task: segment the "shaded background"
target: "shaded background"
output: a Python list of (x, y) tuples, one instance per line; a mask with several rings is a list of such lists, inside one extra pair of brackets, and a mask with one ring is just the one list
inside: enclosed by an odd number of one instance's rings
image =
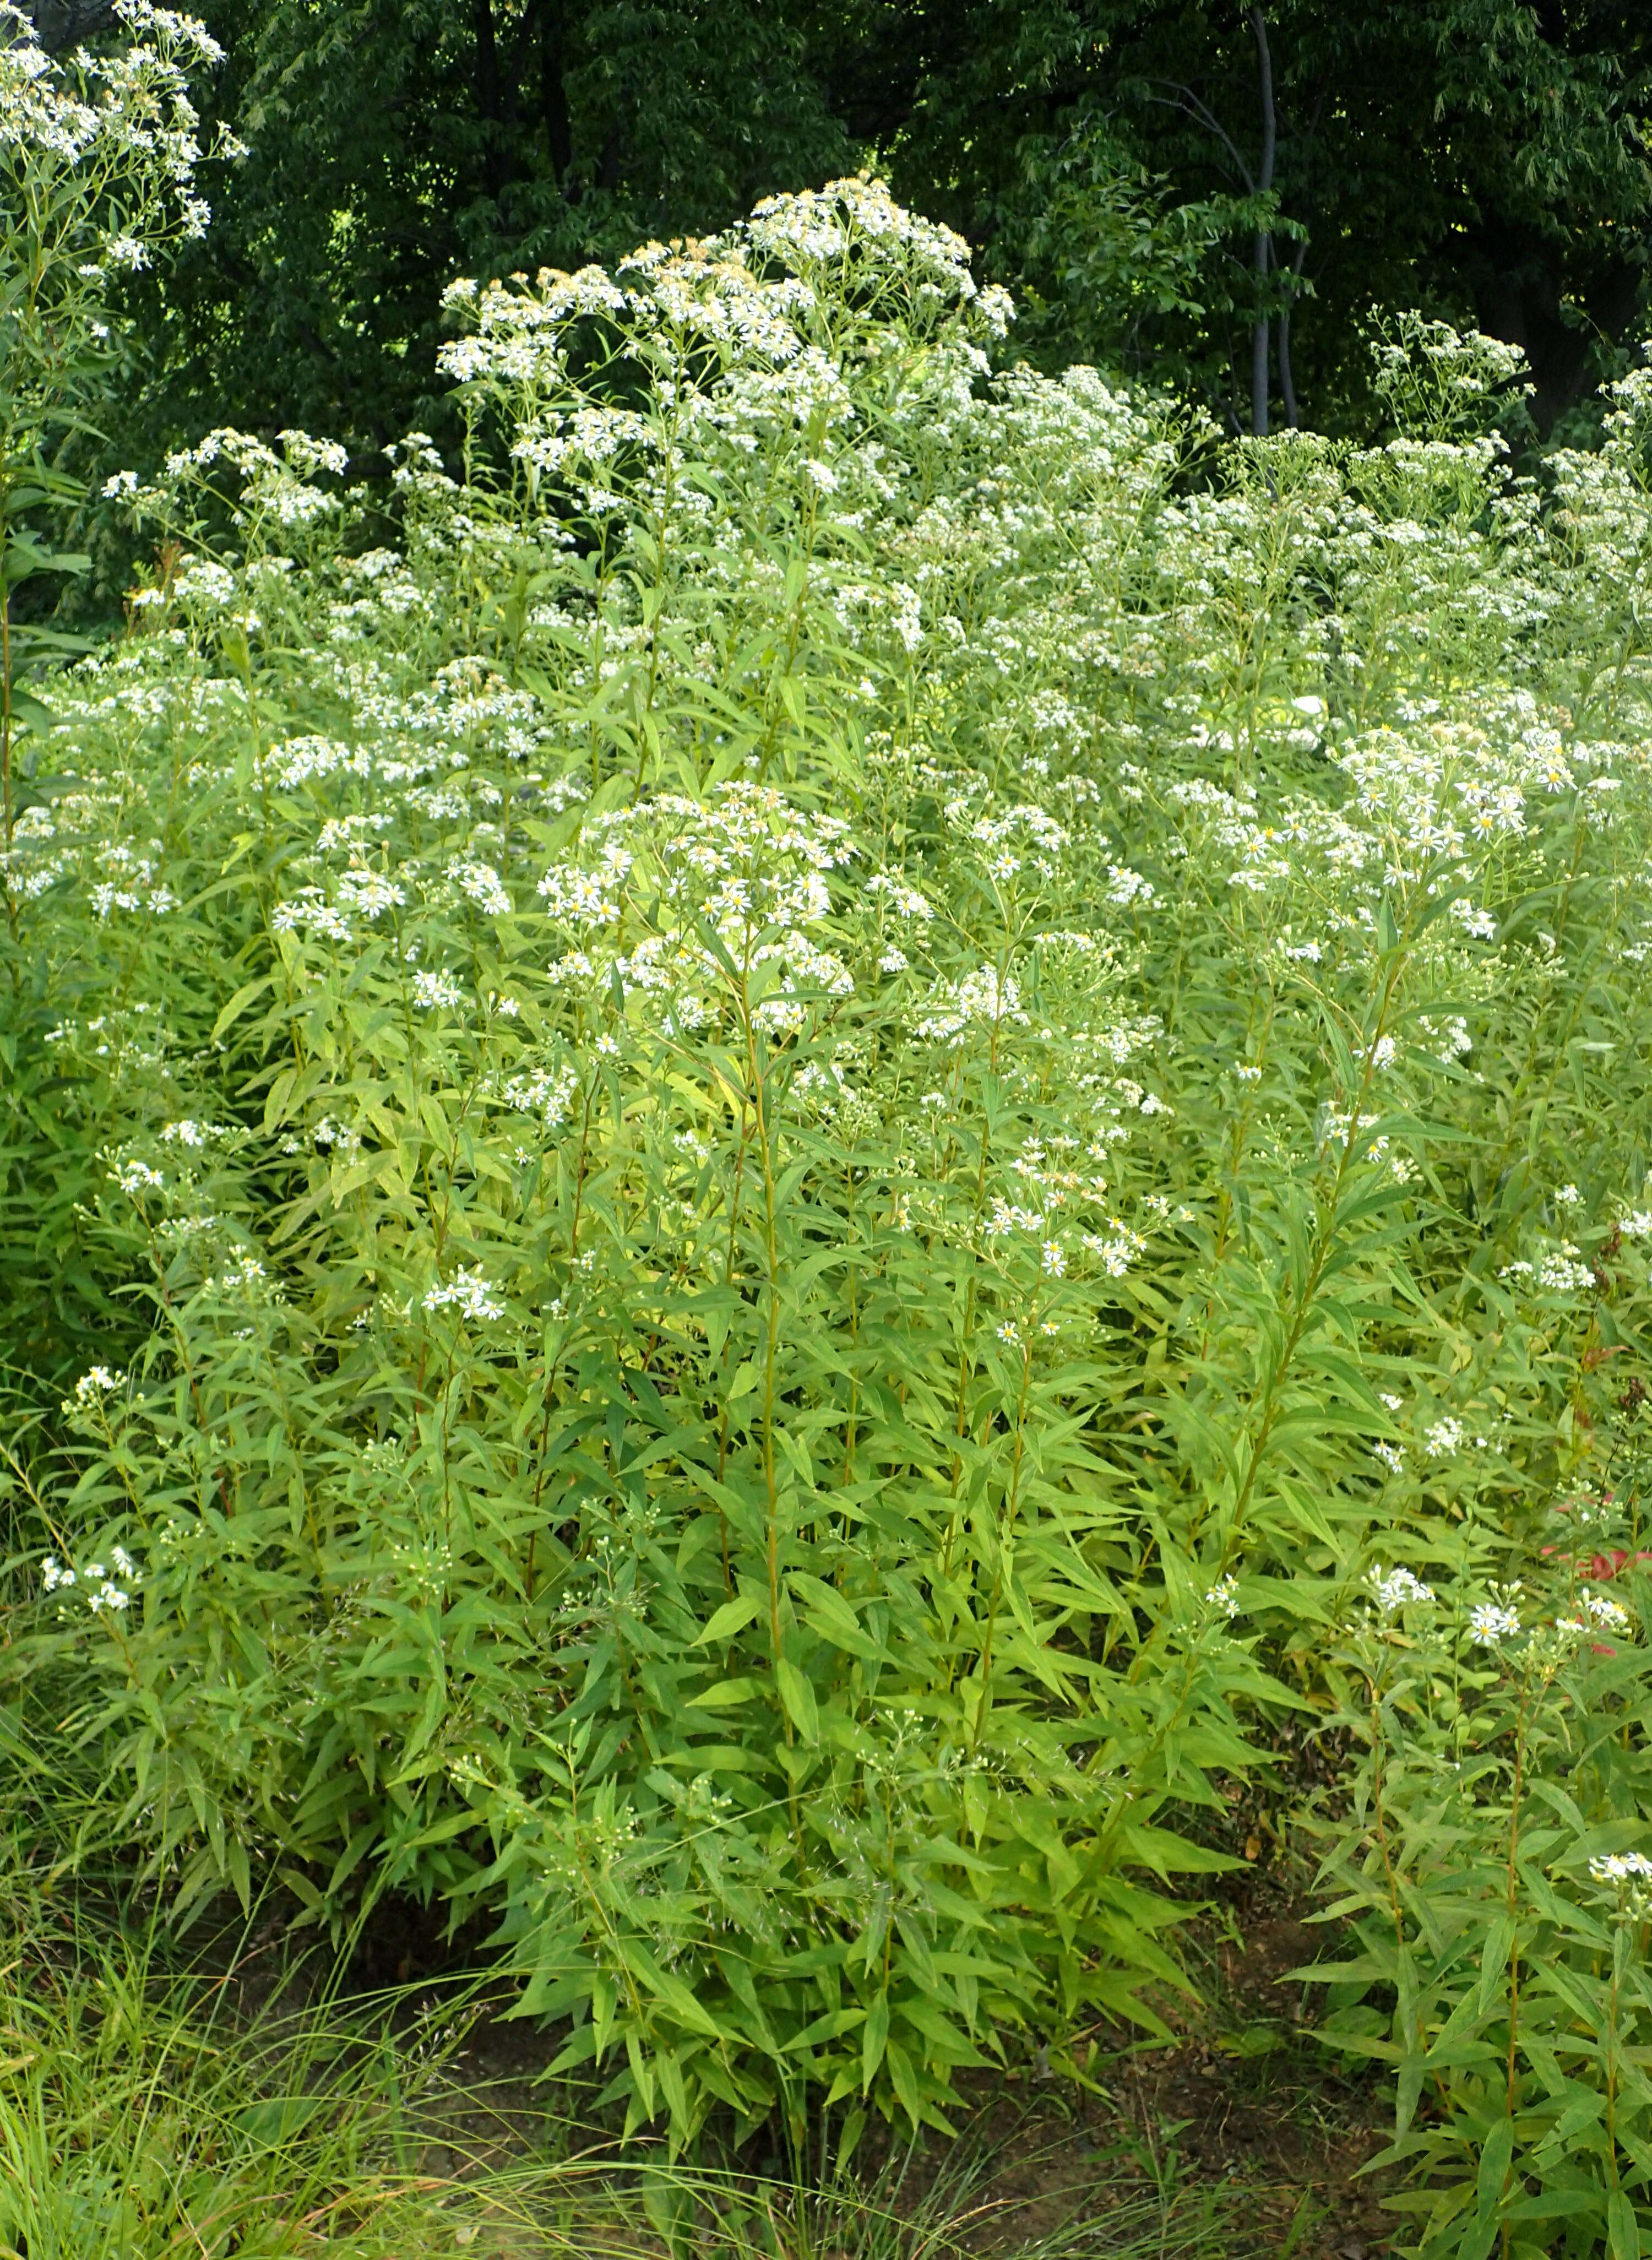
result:
[[(295, 422), (368, 451), (415, 424), (442, 432), (438, 294), (450, 277), (611, 260), (647, 238), (715, 229), (765, 194), (873, 164), (905, 201), (969, 235), (983, 275), (1009, 283), (1021, 304), (1018, 350), (1050, 368), (1080, 358), (1188, 390), (1234, 431), (1297, 421), (1334, 433), (1372, 428), (1362, 331), (1371, 307), (1413, 306), (1521, 343), (1532, 361), (1537, 438), (1587, 439), (1598, 382), (1630, 365), (1645, 327), (1652, 176), (1643, 131), (1652, 77), (1652, 13), (1641, 0), (1271, 0), (1262, 7), (1178, 0), (209, 0), (201, 11), (228, 57), (204, 96), (252, 153), (207, 185), (216, 212), (208, 238), (135, 294), (135, 353), (107, 447), (135, 465), (225, 421), (265, 430)], [(33, 13), (49, 43), (98, 35), (101, 0), (39, 0)]]

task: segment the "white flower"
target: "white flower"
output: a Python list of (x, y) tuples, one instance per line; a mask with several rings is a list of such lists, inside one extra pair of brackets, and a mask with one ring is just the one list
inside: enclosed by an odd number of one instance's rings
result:
[(1555, 1292), (1573, 1293), (1592, 1287), (1595, 1283), (1593, 1269), (1587, 1264), (1577, 1260), (1578, 1251), (1568, 1243), (1562, 1252), (1548, 1252), (1539, 1262), (1536, 1275), (1539, 1285)]
[(903, 880), (889, 874), (881, 872), (873, 875), (865, 882), (864, 891), (871, 895), (887, 897), (890, 907), (898, 916), (923, 922), (930, 920), (933, 915), (933, 906), (923, 894)]
[(240, 1297), (258, 1298), (268, 1284), (267, 1274), (261, 1261), (244, 1249), (234, 1253), (225, 1261), (221, 1273), (204, 1282), (204, 1292), (232, 1298)]
[(1236, 1577), (1231, 1573), (1223, 1577), (1208, 1591), (1205, 1598), (1206, 1606), (1219, 1612), (1231, 1620), (1238, 1614)]
[(1424, 1441), (1427, 1453), (1430, 1458), (1448, 1457), (1453, 1455), (1462, 1447), (1463, 1434), (1461, 1423), (1447, 1415), (1434, 1423), (1426, 1431)]
[(1519, 1614), (1513, 1610), (1490, 1603), (1477, 1605), (1470, 1613), (1469, 1627), (1471, 1638), (1479, 1645), (1495, 1647), (1505, 1639), (1517, 1636), (1521, 1628)]
[(1474, 905), (1465, 898), (1457, 898), (1450, 906), (1453, 916), (1469, 936), (1487, 940), (1496, 940), (1498, 933), (1497, 921), (1491, 913)]
[[(619, 918), (619, 905), (611, 889), (616, 880), (624, 876), (624, 869), (603, 874), (590, 873), (572, 866), (561, 866), (547, 872), (538, 883), (537, 892), (546, 900), (547, 915), (575, 926), (590, 926), (611, 924)], [(625, 860), (625, 869), (629, 869), (629, 857)]]
[(1625, 1854), (1590, 1856), (1589, 1870), (1591, 1879), (1601, 1884), (1619, 1884), (1652, 1878), (1652, 1861), (1638, 1851)]
[(448, 1283), (433, 1284), (423, 1297), (423, 1308), (431, 1313), (446, 1307), (454, 1308), (461, 1316), (474, 1320), (497, 1320), (504, 1315), (503, 1305), (494, 1300), (491, 1287), (478, 1266), (468, 1269), (461, 1268)]
[(130, 1596), (111, 1583), (106, 1580), (97, 1593), (89, 1596), (89, 1606), (95, 1613), (105, 1607), (116, 1613), (124, 1611), (130, 1606)]
[(524, 1074), (497, 1081), (494, 1088), (500, 1101), (516, 1112), (537, 1114), (547, 1128), (554, 1128), (567, 1119), (571, 1100), (579, 1085), (579, 1076), (572, 1066), (565, 1063), (556, 1069), (540, 1065)]
[(292, 899), (277, 904), (271, 916), (272, 929), (278, 933), (307, 930), (313, 935), (344, 943), (350, 942), (354, 931), (343, 912), (327, 904), (317, 888), (306, 888)]
[(1108, 884), (1105, 891), (1105, 899), (1114, 907), (1128, 907), (1136, 903), (1149, 904), (1155, 898), (1156, 890), (1151, 883), (1128, 867), (1113, 864), (1109, 866)]
[(1619, 1603), (1605, 1596), (1586, 1591), (1581, 1597), (1581, 1605), (1587, 1615), (1596, 1625), (1613, 1630), (1623, 1631), (1627, 1629), (1631, 1621), (1628, 1612)]
[(375, 920), (385, 910), (404, 905), (406, 899), (404, 887), (378, 872), (357, 866), (342, 874), (339, 882), (339, 892), (345, 909), (355, 911), (370, 920)]
[(415, 973), (413, 983), (413, 998), (416, 1005), (425, 1009), (455, 1008), (462, 1002), (463, 992), (458, 979), (450, 972), (425, 970)]
[(89, 1409), (125, 1386), (126, 1379), (125, 1371), (114, 1372), (104, 1365), (95, 1365), (77, 1381), (74, 1394), (74, 1405), (80, 1410)]
[(353, 1155), (361, 1150), (362, 1141), (360, 1132), (352, 1126), (341, 1124), (331, 1116), (324, 1116), (314, 1126), (311, 1134), (316, 1148), (325, 1149), (332, 1147), (340, 1157)]
[(1408, 1606), (1431, 1604), (1435, 1598), (1433, 1589), (1419, 1580), (1409, 1570), (1400, 1566), (1385, 1574), (1379, 1564), (1373, 1564), (1366, 1572), (1364, 1580), (1373, 1604), (1384, 1617), (1391, 1617)]
[(935, 996), (937, 1009), (917, 1025), (916, 1033), (922, 1039), (957, 1041), (968, 1026), (1028, 1025), (1028, 1016), (1020, 1005), (1019, 984), (1012, 976), (1001, 976), (995, 966), (983, 965), (956, 984), (943, 984)]
[(483, 862), (459, 860), (448, 864), (447, 875), (458, 884), (469, 899), (490, 917), (510, 915), (514, 905), (496, 869)]
[(1092, 1233), (1082, 1234), (1082, 1246), (1098, 1259), (1106, 1275), (1112, 1277), (1123, 1277), (1137, 1256), (1144, 1252), (1147, 1243), (1143, 1238), (1117, 1218), (1108, 1219), (1112, 1236)]

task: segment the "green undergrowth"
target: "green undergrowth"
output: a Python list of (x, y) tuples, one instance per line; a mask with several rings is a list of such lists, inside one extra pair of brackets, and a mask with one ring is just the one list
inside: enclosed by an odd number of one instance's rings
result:
[(507, 2260), (1135, 2260), (1256, 2250), (1241, 2229), (1242, 2190), (1196, 2185), (1175, 2160), (1126, 2142), (1075, 2178), (1069, 2161), (1040, 2178), (1037, 2150), (1017, 2162), (1055, 2228), (1023, 2234), (1029, 2200), (999, 2187), (1001, 2146), (977, 2138), (921, 2161), (911, 2143), (877, 2169), (834, 2156), (833, 2128), (825, 2124), (782, 2173), (669, 2160), (662, 2144), (618, 2144), (580, 2124), (576, 2094), (490, 2070), (474, 2050), (483, 1988), (461, 1978), (361, 1993), (322, 1964), (239, 1922), (192, 1956), (106, 1896), (29, 1871), (28, 1850), (17, 1843), (0, 1939), (0, 2251), (13, 2260), (298, 2260), (327, 2252), (361, 2260), (443, 2260), (464, 2251)]

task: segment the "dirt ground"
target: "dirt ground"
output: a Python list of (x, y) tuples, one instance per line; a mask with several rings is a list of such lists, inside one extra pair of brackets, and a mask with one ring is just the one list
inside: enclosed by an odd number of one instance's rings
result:
[(1213, 1949), (1205, 2006), (1170, 2013), (1181, 2028), (1175, 2046), (1125, 2051), (1096, 2069), (1097, 2092), (1062, 2092), (1027, 2078), (983, 2087), (969, 2136), (998, 2148), (991, 2192), (1006, 2207), (1001, 2218), (983, 2226), (983, 2251), (1004, 2250), (1083, 2217), (1104, 2229), (1110, 2205), (1157, 2177), (1162, 2188), (1184, 2187), (1183, 2214), (1202, 2192), (1214, 2195), (1239, 2235), (1232, 2251), (1303, 2260), (1376, 2260), (1388, 2250), (1395, 2219), (1381, 2210), (1382, 2182), (1360, 2178), (1360, 2168), (1383, 2149), (1391, 2120), (1375, 2083), (1344, 2078), (1303, 2020), (1312, 1999), (1284, 1975), (1322, 1955), (1326, 1936), (1286, 1907), (1250, 1920), (1240, 1945), (1226, 1940)]
[[(1190, 1924), (1183, 1940), (1198, 1997), (1157, 2002), (1174, 2038), (1169, 2045), (1140, 2046), (1125, 2032), (1098, 2033), (1089, 2086), (1041, 2076), (1035, 2056), (962, 2083), (957, 2142), (928, 2142), (912, 2156), (888, 2127), (869, 2128), (855, 2164), (905, 2212), (967, 2182), (966, 2228), (921, 2249), (995, 2260), (1084, 2225), (1072, 2260), (1105, 2260), (1108, 2253), (1276, 2260), (1380, 2260), (1396, 2235), (1396, 2217), (1383, 2211), (1384, 2181), (1360, 2170), (1384, 2148), (1392, 2121), (1379, 2083), (1333, 2056), (1312, 2035), (1319, 1993), (1287, 1973), (1335, 1954), (1334, 1935), (1308, 1920), (1312, 1871), (1241, 1791), (1213, 1827), (1212, 1838), (1236, 1863), (1216, 1887), (1218, 1905)], [(582, 2128), (576, 2099), (542, 2080), (557, 2038), (503, 2014), (479, 2017), (428, 2092), (433, 2113), (426, 2171), (461, 2185), (478, 2171), (603, 2141), (599, 2128)], [(427, 2018), (433, 2037), (450, 1983), (463, 1978), (472, 1942), (443, 1940), (440, 1913), (391, 1901), (376, 1909), (344, 1990), (431, 1987)], [(732, 2164), (785, 2181), (789, 2166), (758, 2146)], [(271, 1965), (282, 1964), (278, 1917), (266, 1936)], [(524, 2251), (531, 2247), (483, 2239), (477, 2250)], [(1144, 2234), (1162, 2214), (1163, 2236)]]
[[(1091, 2090), (1040, 2078), (1033, 2062), (966, 2084), (959, 2141), (973, 2160), (969, 2227), (941, 2249), (994, 2260), (1083, 2224), (1083, 2252), (1219, 2252), (1237, 2260), (1379, 2260), (1395, 2228), (1381, 2206), (1382, 2184), (1358, 2171), (1383, 2148), (1389, 2120), (1378, 2086), (1348, 2076), (1311, 2035), (1312, 1992), (1284, 1976), (1326, 1952), (1327, 1933), (1307, 1924), (1277, 1879), (1247, 1876), (1229, 1921), (1204, 1927), (1195, 1964), (1204, 1999), (1165, 2007), (1176, 2032), (1173, 2045), (1098, 2052)], [(432, 2169), (463, 2174), (463, 2155), (502, 2160), (543, 2121), (547, 2092), (534, 2081), (549, 2056), (548, 2039), (516, 2022), (484, 2020), (472, 2031), (447, 2092), (466, 2128), (455, 2147), (433, 2150)], [(919, 2207), (937, 2180), (957, 2172), (958, 2146), (933, 2142), (905, 2163), (897, 2205)], [(870, 2178), (902, 2167), (898, 2136), (878, 2126), (868, 2132), (858, 2163)], [(1164, 2242), (1140, 2242), (1143, 2223), (1162, 2207)], [(784, 2175), (781, 2160), (753, 2156), (754, 2171)], [(466, 2090), (488, 2099), (482, 2114), (465, 2110)]]

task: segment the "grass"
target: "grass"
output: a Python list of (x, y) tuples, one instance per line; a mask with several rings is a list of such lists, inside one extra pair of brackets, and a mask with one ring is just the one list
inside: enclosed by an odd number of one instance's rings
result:
[(1245, 2191), (1184, 2161), (1175, 2140), (1093, 2142), (1037, 2113), (985, 2112), (960, 2141), (834, 2160), (829, 2128), (813, 2153), (777, 2171), (731, 2162), (672, 2165), (648, 2142), (620, 2147), (580, 2121), (569, 2097), (501, 2069), (497, 2028), (478, 2023), (479, 1977), (350, 1993), (315, 1958), (289, 1957), (242, 1928), (190, 1959), (154, 1919), (79, 1888), (60, 1893), (29, 1867), (15, 1838), (0, 1949), (0, 2252), (8, 2260), (282, 2260), (319, 2253), (411, 2260), (468, 2251), (509, 2260), (550, 2255), (709, 2260), (1192, 2260), (1270, 2249), (1244, 2228)]

